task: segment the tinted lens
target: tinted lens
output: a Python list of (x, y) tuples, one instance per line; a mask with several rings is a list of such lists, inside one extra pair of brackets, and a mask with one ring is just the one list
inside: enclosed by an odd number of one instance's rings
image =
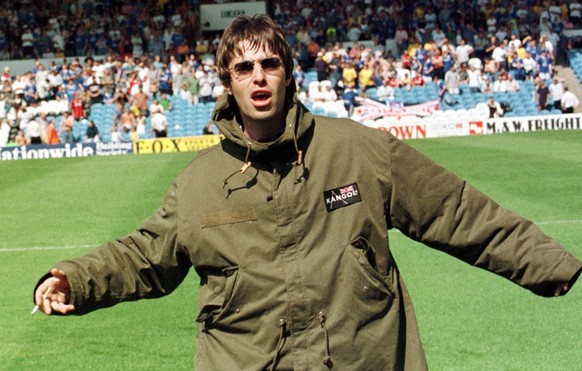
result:
[(237, 79), (242, 80), (247, 78), (251, 76), (254, 70), (254, 65), (257, 61), (265, 73), (272, 73), (278, 70), (282, 65), (282, 61), (276, 57), (266, 58), (262, 60), (248, 61), (243, 61), (235, 64), (233, 69), (236, 74)]
[(235, 64), (234, 69), (235, 73), (240, 77), (245, 77), (249, 75), (253, 72), (254, 66), (254, 62), (248, 61), (244, 61), (239, 63)]
[(265, 72), (269, 72), (277, 69), (281, 67), (282, 61), (278, 58), (267, 58), (260, 61), (261, 66)]

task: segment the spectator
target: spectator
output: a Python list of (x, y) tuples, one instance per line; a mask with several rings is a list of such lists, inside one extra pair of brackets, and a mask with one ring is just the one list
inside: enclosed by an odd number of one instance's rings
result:
[(220, 80), (217, 80), (214, 86), (213, 85), (212, 96), (215, 101), (218, 101), (222, 96), (225, 92), (225, 88), (223, 84), (222, 84)]
[(371, 62), (367, 62), (359, 72), (358, 74), (358, 78), (361, 91), (364, 92), (368, 89), (371, 88), (375, 87), (374, 78), (374, 71), (372, 65), (371, 67)]
[(118, 127), (116, 126), (112, 126), (110, 130), (110, 142), (113, 143), (121, 143), (122, 141), (122, 135)]
[(355, 107), (356, 105), (356, 97), (358, 96), (358, 92), (356, 91), (354, 83), (349, 83), (344, 90), (343, 95), (344, 106), (348, 112), (349, 115), (352, 115)]
[(553, 99), (553, 108), (557, 110), (562, 110), (561, 100), (562, 100), (565, 91), (564, 87), (557, 77), (558, 76), (554, 76), (554, 77), (548, 88), (550, 93), (550, 95)]
[(214, 135), (213, 128), (213, 124), (211, 120), (209, 120), (206, 125), (204, 129), (203, 130), (202, 134), (205, 135)]
[(297, 85), (299, 91), (300, 90), (304, 90), (305, 86), (304, 87), (306, 76), (306, 75), (302, 68), (301, 64), (296, 64), (295, 68), (293, 72), (293, 77)]
[(533, 59), (531, 54), (526, 52), (526, 56), (523, 60), (525, 79), (529, 80), (533, 79), (537, 72), (536, 67), (537, 69), (537, 62)]
[(200, 103), (210, 103), (214, 101), (212, 94), (213, 87), (214, 83), (213, 79), (208, 75), (207, 71), (203, 70), (202, 76), (199, 79), (200, 84), (199, 99)]
[(357, 73), (353, 63), (350, 61), (347, 62), (346, 61), (342, 70), (342, 78), (343, 86), (346, 87), (351, 86), (355, 88), (358, 77), (358, 73)]
[(322, 81), (328, 79), (328, 74), (329, 70), (327, 62), (323, 59), (323, 52), (319, 51), (321, 52), (318, 52), (315, 60), (313, 64), (313, 68), (314, 68), (317, 74), (318, 81)]
[(495, 100), (493, 96), (489, 97), (489, 98), (487, 102), (487, 106), (489, 110), (489, 118), (497, 118), (503, 116), (503, 111), (499, 103)]
[(509, 74), (508, 73), (507, 78), (506, 91), (512, 93), (518, 92), (520, 88), (520, 86), (517, 80), (513, 78), (513, 75)]
[(482, 77), (481, 70), (476, 68), (474, 67), (476, 66), (471, 66), (468, 71), (468, 82), (469, 88), (472, 93), (476, 93), (481, 92), (481, 87)]
[(473, 53), (474, 49), (472, 45), (468, 44), (467, 44), (465, 39), (461, 39), (460, 44), (456, 46), (457, 63), (461, 64), (466, 63), (468, 63), (471, 54)]
[(409, 35), (407, 31), (403, 26), (401, 22), (398, 26), (397, 30), (396, 30), (394, 39), (396, 44), (397, 52), (397, 56), (395, 57), (401, 58), (401, 57), (407, 50), (409, 42)]
[(384, 79), (382, 85), (378, 87), (377, 92), (377, 99), (382, 102), (386, 103), (394, 101), (395, 95), (394, 87), (390, 86), (390, 82), (389, 79)]
[(18, 146), (26, 146), (30, 144), (29, 138), (27, 137), (22, 129), (20, 129), (14, 139), (15, 144)]
[(60, 140), (57, 132), (55, 126), (55, 120), (51, 118), (48, 122), (46, 134), (46, 144), (50, 145), (59, 144)]
[(538, 74), (539, 78), (543, 80), (548, 80), (552, 78), (552, 61), (549, 52), (546, 50), (542, 50), (541, 55), (537, 58)]
[(27, 135), (29, 139), (29, 144), (33, 145), (43, 144), (41, 134), (42, 130), (40, 124), (36, 119), (36, 117), (33, 118), (33, 119), (28, 122), (26, 127)]
[(120, 130), (126, 133), (130, 132), (135, 125), (135, 116), (133, 112), (132, 112), (130, 108), (126, 108), (124, 112), (122, 114), (119, 121), (119, 130)]
[(166, 113), (172, 110), (172, 104), (169, 97), (168, 96), (165, 92), (163, 92), (160, 94), (160, 98), (158, 100), (159, 104), (163, 107), (163, 112)]
[(136, 94), (130, 97), (130, 101), (131, 105), (135, 107), (139, 113), (146, 115), (148, 114), (148, 108), (149, 96), (144, 91), (142, 83), (138, 83), (138, 90)]
[(458, 95), (460, 92), (459, 86), (460, 84), (460, 79), (455, 65), (452, 65), (448, 72), (445, 75), (445, 82), (446, 90), (447, 94), (452, 95)]
[(538, 107), (538, 111), (547, 110), (548, 106), (549, 97), (550, 93), (548, 88), (546, 85), (544, 80), (540, 78), (538, 78), (536, 92), (536, 102)]
[(88, 123), (85, 136), (85, 143), (96, 143), (100, 142), (99, 130), (98, 129), (95, 124), (93, 120), (89, 120)]
[(423, 87), (427, 84), (426, 83), (422, 75), (420, 74), (416, 74), (411, 80), (408, 86), (408, 89), (411, 89), (413, 87)]
[(497, 69), (500, 70), (504, 68), (506, 69), (507, 67), (507, 50), (506, 48), (507, 44), (507, 40), (503, 40), (500, 44), (496, 45), (492, 53), (492, 58), (495, 62), (497, 66)]
[(493, 92), (499, 93), (503, 93), (507, 92), (507, 80), (509, 75), (505, 74), (503, 75), (499, 75), (497, 79), (494, 82), (492, 88)]
[(161, 113), (157, 113), (151, 117), (151, 128), (152, 132), (156, 138), (160, 138), (167, 137), (168, 133), (168, 123), (165, 114)]
[(574, 109), (579, 105), (579, 100), (576, 96), (576, 95), (571, 92), (568, 87), (564, 87), (564, 93), (561, 100), (561, 108), (563, 113), (565, 114), (569, 114), (574, 113)]
[(446, 86), (443, 80), (436, 76), (434, 76), (432, 81), (436, 90), (440, 102), (442, 102), (444, 99), (446, 92)]
[(68, 112), (64, 112), (63, 117), (61, 121), (60, 128), (62, 137), (65, 144), (70, 144), (74, 143), (73, 131), (74, 125), (75, 124), (74, 117)]
[(74, 119), (78, 121), (84, 118), (85, 118), (84, 104), (82, 98), (81, 100), (79, 92), (75, 92), (73, 100), (70, 103), (70, 110)]

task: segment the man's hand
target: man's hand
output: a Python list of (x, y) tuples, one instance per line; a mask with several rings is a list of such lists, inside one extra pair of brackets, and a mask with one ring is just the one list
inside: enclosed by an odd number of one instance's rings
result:
[(559, 296), (566, 294), (569, 288), (569, 284), (567, 283), (560, 283), (556, 285), (554, 289), (554, 296), (558, 297)]
[[(53, 313), (53, 311), (63, 314), (69, 313), (75, 310), (75, 307), (69, 303), (70, 297), (70, 289), (68, 280), (64, 272), (58, 269), (54, 268), (50, 271), (52, 277), (47, 278), (43, 283), (38, 286), (35, 292), (35, 302), (45, 314), (49, 315)], [(53, 289), (43, 300), (43, 297), (47, 291), (52, 287)]]

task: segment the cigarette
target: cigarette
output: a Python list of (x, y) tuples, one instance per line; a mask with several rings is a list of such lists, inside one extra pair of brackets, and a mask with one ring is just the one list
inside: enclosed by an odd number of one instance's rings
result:
[[(52, 292), (54, 290), (54, 286), (50, 286), (47, 290), (43, 295), (42, 299), (43, 301), (48, 298), (48, 297)], [(32, 315), (34, 315), (39, 309), (40, 308), (39, 305), (35, 305), (35, 306), (31, 312)]]

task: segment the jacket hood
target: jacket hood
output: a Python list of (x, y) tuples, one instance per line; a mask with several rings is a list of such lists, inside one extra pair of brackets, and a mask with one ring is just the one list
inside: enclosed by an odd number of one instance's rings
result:
[(260, 142), (254, 141), (245, 136), (243, 132), (242, 118), (237, 114), (239, 110), (235, 100), (230, 94), (224, 94), (217, 104), (212, 116), (213, 122), (228, 141), (232, 142), (238, 146), (251, 153), (258, 154), (268, 149), (283, 147), (292, 144), (296, 151), (299, 152), (298, 141), (313, 125), (313, 118), (311, 114), (297, 98), (295, 81), (294, 78), (286, 89), (286, 97), (284, 109), (286, 110), (285, 129), (283, 133), (277, 138), (270, 142)]

